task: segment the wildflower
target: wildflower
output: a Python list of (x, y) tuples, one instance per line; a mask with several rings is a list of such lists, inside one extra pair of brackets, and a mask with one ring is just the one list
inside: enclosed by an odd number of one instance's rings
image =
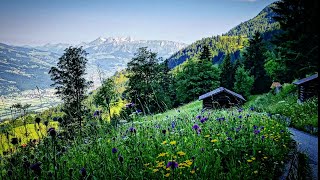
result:
[(194, 168), (193, 170), (190, 171), (191, 174), (194, 174), (195, 172)]
[(87, 174), (87, 172), (85, 168), (83, 166), (80, 171), (79, 171), (82, 176), (85, 177)]
[(254, 107), (251, 106), (250, 109), (252, 112), (254, 109)]
[(239, 113), (243, 111), (242, 110), (241, 108), (239, 109), (238, 110)]
[(100, 111), (98, 110), (96, 110), (93, 114), (94, 117), (96, 117), (100, 115)]
[(118, 152), (117, 148), (112, 148), (112, 153), (117, 153)]
[(57, 117), (53, 117), (53, 121), (58, 121), (58, 118)]
[(228, 137), (227, 140), (232, 140), (232, 138), (230, 137)]
[(262, 127), (259, 129), (264, 130), (264, 126), (260, 126)]
[(200, 120), (202, 116), (201, 115), (197, 115), (196, 118)]
[(205, 135), (206, 136), (203, 136), (207, 138), (211, 136), (209, 135)]
[(266, 156), (262, 157), (265, 159), (268, 159), (268, 157)]
[(41, 120), (38, 116), (35, 120), (35, 121), (39, 126), (39, 124)]
[(166, 130), (165, 129), (161, 131), (163, 132), (161, 133), (166, 134)]
[(44, 121), (44, 125), (47, 126), (48, 126), (49, 122), (48, 121)]
[(127, 105), (126, 103), (126, 108), (131, 108), (135, 106), (135, 104), (133, 103), (128, 103)]
[(153, 169), (153, 173), (158, 172), (160, 170), (158, 169)]
[(159, 157), (163, 157), (167, 155), (167, 153), (161, 153), (157, 156)]
[(180, 151), (176, 153), (179, 154), (177, 155), (183, 156), (187, 153), (182, 152), (184, 151)]
[(167, 142), (168, 141), (163, 141), (161, 144), (165, 145)]
[(34, 171), (35, 174), (40, 175), (41, 174), (41, 170), (42, 170), (40, 166), (41, 166), (42, 163), (41, 162), (37, 162), (37, 163), (31, 165), (30, 168), (30, 169)]
[(171, 141), (170, 144), (172, 145), (176, 145), (176, 141)]
[(264, 134), (262, 137), (261, 135), (261, 139), (264, 140), (265, 138)]
[(55, 137), (57, 133), (56, 134), (55, 128), (49, 128), (48, 133), (49, 131), (50, 136)]
[(119, 162), (122, 163), (123, 163), (124, 160), (123, 156), (119, 155), (118, 158)]
[(168, 173), (163, 176), (168, 177), (170, 176), (170, 173)]
[(252, 127), (255, 129), (257, 129), (257, 126), (255, 125)]
[(204, 118), (203, 118), (199, 121), (202, 123), (203, 123), (207, 120)]
[(254, 157), (250, 158), (253, 160), (256, 160), (256, 158)]
[(259, 171), (255, 170), (254, 173), (257, 174), (258, 172)]
[(284, 131), (285, 130), (281, 130), (280, 133), (283, 133)]
[(175, 122), (172, 122), (171, 127), (174, 128), (175, 128)]
[(260, 133), (260, 130), (254, 130), (254, 134), (256, 134), (256, 135)]
[(213, 140), (210, 141), (214, 143), (218, 142), (218, 140), (217, 139), (213, 139)]
[(25, 148), (27, 145), (28, 144), (22, 144), (21, 147)]
[(142, 112), (140, 109), (137, 109), (136, 112), (138, 114)]
[(241, 115), (238, 116), (241, 120), (242, 116)]
[(136, 133), (136, 129), (134, 127), (130, 127), (129, 130), (131, 133)]
[(173, 161), (169, 161), (167, 164), (166, 168), (167, 166), (167, 168), (170, 167), (173, 169), (180, 167), (179, 166), (177, 162)]
[(250, 159), (248, 160), (246, 161), (250, 163), (253, 161)]
[(197, 130), (201, 127), (198, 126), (200, 125), (194, 124), (192, 128), (192, 129)]

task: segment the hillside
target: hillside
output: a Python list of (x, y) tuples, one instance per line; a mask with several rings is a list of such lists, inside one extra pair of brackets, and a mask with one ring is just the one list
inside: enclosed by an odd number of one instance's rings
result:
[(270, 39), (273, 33), (276, 33), (279, 28), (279, 24), (271, 18), (275, 15), (272, 11), (270, 7), (274, 6), (274, 4), (270, 4), (270, 5), (266, 7), (255, 17), (247, 21), (240, 24), (221, 36), (219, 35), (211, 37), (204, 38), (195, 42), (183, 49), (172, 55), (168, 60), (169, 68), (173, 68), (182, 63), (188, 59), (193, 57), (197, 55), (201, 52), (202, 47), (205, 45), (209, 46), (213, 56), (212, 59), (213, 63), (220, 63), (223, 58), (226, 52), (230, 52), (233, 54), (232, 61), (239, 57), (241, 48), (242, 49), (245, 47), (249, 38), (257, 31), (264, 35), (264, 39)]
[(0, 44), (0, 65), (1, 69), (0, 74), (0, 95), (23, 90), (29, 89), (33, 89), (37, 86), (40, 88), (44, 88), (48, 87), (52, 83), (48, 75), (49, 68), (54, 65), (58, 58), (58, 55), (54, 53), (39, 50), (32, 48), (27, 48), (11, 46), (4, 44)]

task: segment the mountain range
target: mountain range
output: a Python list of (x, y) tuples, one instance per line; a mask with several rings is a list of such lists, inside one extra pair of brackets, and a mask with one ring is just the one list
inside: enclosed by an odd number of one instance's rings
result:
[(87, 67), (87, 79), (94, 82), (94, 88), (100, 85), (99, 71), (105, 77), (113, 75), (115, 72), (125, 68), (128, 61), (130, 61), (136, 51), (140, 47), (147, 47), (154, 52), (157, 52), (159, 57), (167, 58), (175, 52), (182, 48), (186, 47), (186, 44), (171, 41), (161, 40), (135, 40), (130, 37), (114, 37), (104, 38), (100, 37), (88, 43), (84, 42), (76, 45), (63, 43), (55, 44), (48, 44), (41, 46), (37, 46), (33, 47), (29, 46), (19, 47), (0, 43), (0, 95), (4, 95), (9, 93), (26, 90), (33, 89), (37, 86), (40, 88), (48, 88), (52, 82), (48, 73), (49, 69), (57, 63), (59, 57), (64, 53), (64, 49), (70, 46), (80, 47), (81, 46), (86, 50), (88, 62)]
[(99, 71), (105, 77), (113, 75), (117, 71), (124, 69), (139, 47), (147, 47), (153, 51), (158, 53), (158, 56), (168, 60), (168, 64), (169, 68), (173, 68), (181, 64), (188, 59), (199, 55), (203, 46), (207, 44), (213, 56), (212, 59), (213, 63), (220, 63), (227, 52), (232, 54), (232, 60), (237, 59), (240, 55), (240, 51), (248, 45), (248, 40), (255, 32), (259, 32), (263, 34), (265, 38), (270, 38), (273, 34), (279, 30), (279, 24), (272, 19), (274, 15), (271, 8), (275, 4), (271, 4), (263, 9), (257, 16), (233, 28), (225, 34), (204, 38), (189, 45), (172, 41), (160, 40), (135, 40), (130, 37), (107, 37), (109, 38), (100, 37), (90, 42), (85, 42), (78, 44), (68, 44), (64, 43), (52, 44), (48, 44), (41, 46), (26, 46), (22, 47), (12, 46), (0, 43), (0, 95), (4, 95), (9, 93), (31, 89), (35, 89), (36, 85), (40, 88), (47, 88), (52, 83), (48, 74), (50, 67), (55, 66), (59, 58), (63, 53), (65, 48), (71, 46), (82, 47), (86, 50), (88, 62), (87, 69), (87, 79), (94, 81), (94, 88), (100, 85), (99, 76)]

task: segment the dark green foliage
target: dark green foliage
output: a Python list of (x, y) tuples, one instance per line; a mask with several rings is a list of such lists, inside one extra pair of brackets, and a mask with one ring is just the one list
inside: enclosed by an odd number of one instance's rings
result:
[(220, 85), (219, 79), (220, 75), (220, 70), (209, 61), (202, 61), (194, 58), (189, 60), (188, 60), (182, 70), (182, 71), (178, 72), (176, 76), (175, 75), (176, 81), (177, 98), (180, 103), (186, 103), (198, 99), (199, 96), (205, 93), (213, 90)]
[(226, 55), (222, 63), (221, 65), (220, 63), (221, 75), (221, 86), (231, 90), (233, 89), (235, 72), (234, 70), (235, 70), (231, 62), (231, 59), (229, 54), (226, 54)]
[(212, 56), (209, 49), (207, 45), (205, 45), (204, 44), (203, 49), (200, 55), (200, 60), (205, 61), (211, 61)]
[(253, 38), (249, 40), (250, 45), (246, 48), (246, 50), (243, 55), (244, 59), (244, 68), (250, 72), (251, 73), (249, 74), (254, 76), (254, 82), (252, 92), (253, 94), (257, 94), (261, 93), (268, 92), (270, 87), (271, 81), (266, 72), (264, 67), (266, 56), (264, 55), (267, 50), (266, 51), (265, 43), (264, 43), (260, 33), (257, 32)]
[(85, 78), (84, 78), (87, 61), (86, 57), (86, 52), (81, 48), (83, 47), (78, 48), (74, 47), (70, 47), (65, 49), (65, 53), (60, 57), (56, 67), (52, 67), (49, 72), (51, 76), (51, 80), (54, 82), (51, 86), (55, 86), (56, 94), (63, 100), (64, 104), (63, 110), (66, 115), (62, 124), (64, 125), (68, 125), (71, 123), (76, 123), (76, 119), (81, 127), (81, 122), (84, 108), (83, 110), (82, 102), (85, 98), (86, 89), (88, 88), (91, 82), (87, 82)]
[(266, 7), (255, 17), (249, 20), (244, 22), (233, 28), (224, 35), (235, 36), (239, 35), (249, 37), (247, 38), (251, 38), (254, 36), (255, 32), (259, 32), (264, 35), (265, 34), (264, 39), (269, 39), (270, 32), (274, 33), (275, 32), (279, 29), (280, 29), (280, 27), (279, 23), (272, 18), (276, 15), (275, 14), (272, 9), (272, 7), (276, 7), (275, 6), (274, 2)]
[[(215, 64), (216, 63), (221, 63), (223, 59), (223, 55), (228, 52), (233, 52), (233, 56), (236, 60), (240, 55), (240, 50), (247, 45), (247, 43), (248, 39), (244, 37), (240, 36), (218, 36), (220, 35), (212, 37), (204, 38), (193, 43), (187, 47), (181, 50), (174, 54), (169, 58), (168, 59), (168, 65), (170, 69), (171, 69), (181, 64), (188, 59), (198, 56), (201, 54), (204, 47), (207, 46), (211, 55), (210, 61)], [(230, 60), (234, 61), (234, 59)], [(208, 54), (210, 53), (205, 53)]]
[(235, 74), (234, 91), (242, 95), (246, 98), (249, 97), (250, 93), (251, 90), (254, 82), (254, 77), (252, 76), (250, 76), (249, 72), (245, 70), (243, 66), (239, 66), (236, 71)]
[(137, 105), (136, 107), (141, 110), (146, 114), (152, 113), (160, 111), (164, 111), (170, 102), (170, 97), (165, 93), (169, 86), (168, 81), (169, 76), (167, 76), (168, 70), (162, 65), (158, 64), (157, 54), (150, 51), (145, 47), (137, 49), (138, 51), (129, 63), (127, 68), (129, 81), (128, 82), (128, 86), (125, 92), (127, 96), (133, 103)]
[[(274, 19), (280, 23), (281, 29), (284, 31), (272, 42), (276, 45), (275, 52), (275, 57), (270, 60), (274, 67), (284, 67), (282, 70), (284, 75), (276, 78), (286, 82), (292, 82), (292, 80), (297, 79), (304, 78), (306, 74), (317, 72), (318, 68), (318, 53), (319, 45), (318, 47), (319, 40), (317, 24), (318, 18), (317, 14), (319, 10), (317, 0), (307, 0), (309, 1), (301, 0), (284, 0), (276, 2), (276, 7), (271, 8), (277, 15)], [(271, 66), (269, 62), (269, 67)]]
[(111, 107), (111, 103), (117, 100), (118, 95), (116, 91), (115, 84), (113, 80), (114, 79), (108, 78), (103, 81), (102, 85), (98, 90), (94, 97), (94, 103), (103, 107), (106, 108), (109, 114), (110, 120), (111, 118), (111, 113), (110, 111)]

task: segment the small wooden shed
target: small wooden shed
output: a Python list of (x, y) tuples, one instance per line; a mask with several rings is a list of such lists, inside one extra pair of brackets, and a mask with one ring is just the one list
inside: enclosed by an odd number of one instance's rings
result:
[(301, 79), (292, 83), (298, 86), (298, 101), (303, 102), (312, 97), (317, 96), (318, 96), (318, 90), (319, 86), (318, 81), (318, 74), (315, 74), (306, 78)]
[(203, 100), (203, 108), (209, 109), (214, 108), (228, 108), (237, 105), (242, 105), (245, 100), (242, 95), (236, 93), (223, 87), (220, 87), (208, 93), (199, 96), (199, 100)]

